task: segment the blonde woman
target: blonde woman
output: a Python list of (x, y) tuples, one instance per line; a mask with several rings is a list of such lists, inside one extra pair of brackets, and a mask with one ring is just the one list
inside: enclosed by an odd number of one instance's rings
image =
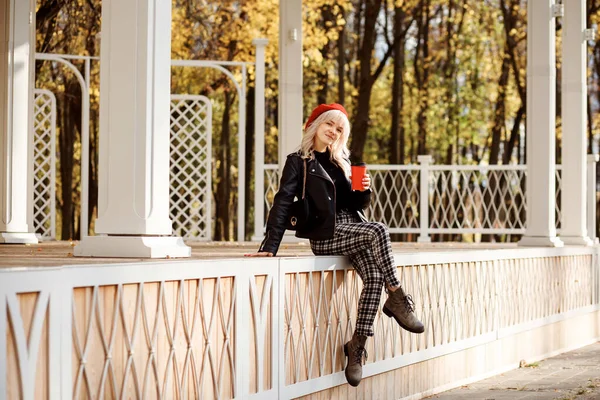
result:
[[(384, 313), (398, 322), (402, 328), (415, 333), (422, 333), (425, 328), (413, 313), (414, 307), (411, 297), (403, 292), (397, 276), (388, 230), (383, 223), (368, 222), (362, 211), (370, 204), (371, 191), (371, 179), (367, 173), (362, 180), (363, 190), (351, 191), (349, 152), (347, 145), (350, 132), (348, 115), (342, 104), (320, 104), (313, 110), (305, 126), (305, 130), (299, 151), (288, 155), (273, 206), (269, 214), (265, 237), (257, 253), (246, 255), (271, 257), (276, 255), (284, 232), (292, 204), (295, 198), (301, 199), (304, 186), (309, 203), (308, 223), (296, 232), (297, 237), (310, 239), (311, 249), (315, 255), (343, 255), (348, 257), (364, 284), (359, 300), (356, 327), (351, 340), (344, 345), (344, 351), (347, 358), (345, 373), (348, 383), (357, 387), (362, 377), (362, 362), (366, 356), (365, 345), (367, 337), (373, 336), (373, 322), (379, 306), (382, 288), (386, 285), (388, 298), (383, 307)], [(303, 173), (306, 161), (306, 181)]]

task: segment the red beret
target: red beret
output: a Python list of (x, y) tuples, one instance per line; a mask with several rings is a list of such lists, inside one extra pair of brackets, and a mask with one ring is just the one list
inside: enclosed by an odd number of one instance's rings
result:
[(306, 130), (312, 123), (316, 119), (322, 114), (327, 111), (336, 110), (341, 111), (348, 118), (348, 113), (342, 105), (337, 103), (333, 103), (331, 104), (321, 104), (316, 107), (312, 112), (307, 121), (305, 125)]

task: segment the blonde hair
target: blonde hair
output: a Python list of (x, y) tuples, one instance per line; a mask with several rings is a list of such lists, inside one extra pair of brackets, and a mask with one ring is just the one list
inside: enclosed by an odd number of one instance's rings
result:
[(350, 153), (347, 144), (350, 132), (350, 125), (348, 119), (344, 113), (338, 110), (331, 110), (323, 113), (318, 117), (306, 128), (301, 141), (300, 150), (301, 156), (304, 158), (314, 159), (313, 147), (316, 133), (321, 124), (332, 121), (336, 124), (343, 123), (343, 132), (334, 143), (328, 146), (330, 153), (330, 159), (338, 165), (344, 172), (347, 177), (350, 177), (351, 171), (350, 164), (348, 160)]

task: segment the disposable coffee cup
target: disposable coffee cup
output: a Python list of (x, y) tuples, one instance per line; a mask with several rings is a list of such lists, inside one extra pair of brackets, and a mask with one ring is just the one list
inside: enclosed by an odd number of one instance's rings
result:
[(362, 182), (363, 178), (366, 173), (366, 163), (356, 163), (351, 166), (351, 182), (352, 190), (364, 191), (364, 186)]

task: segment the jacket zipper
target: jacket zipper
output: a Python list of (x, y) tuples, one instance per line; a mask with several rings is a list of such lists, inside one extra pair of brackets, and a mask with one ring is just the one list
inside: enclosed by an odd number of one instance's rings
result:
[[(335, 205), (337, 200), (336, 199), (336, 189), (335, 184), (329, 176), (327, 174), (327, 177), (313, 172), (311, 172), (311, 174), (319, 178), (323, 179), (327, 181), (332, 184), (333, 190), (333, 200), (334, 208), (333, 210), (334, 216), (337, 212)], [(328, 173), (326, 172), (325, 172), (326, 174)]]

